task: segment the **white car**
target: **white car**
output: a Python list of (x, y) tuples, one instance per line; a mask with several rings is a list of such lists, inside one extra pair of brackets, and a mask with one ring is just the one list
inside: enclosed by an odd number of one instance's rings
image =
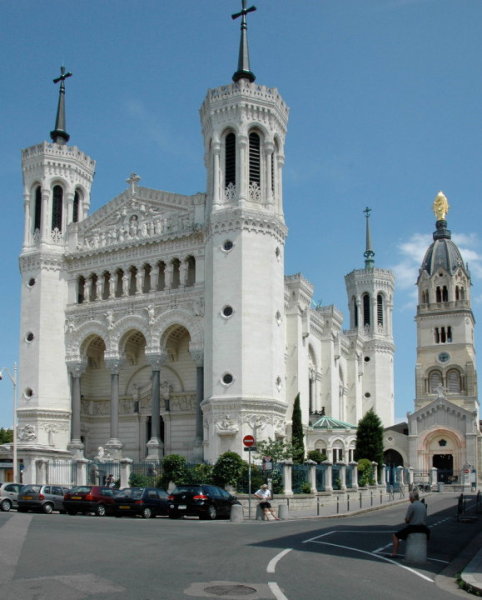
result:
[(9, 512), (12, 507), (16, 508), (18, 505), (18, 494), (23, 485), (15, 483), (2, 483), (0, 486), (0, 508), (2, 511)]

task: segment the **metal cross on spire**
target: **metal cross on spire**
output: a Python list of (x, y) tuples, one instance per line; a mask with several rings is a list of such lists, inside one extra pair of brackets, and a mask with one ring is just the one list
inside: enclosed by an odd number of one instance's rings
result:
[(247, 37), (247, 20), (246, 16), (248, 13), (256, 11), (256, 7), (252, 6), (246, 9), (246, 0), (242, 0), (242, 9), (240, 12), (232, 14), (232, 18), (233, 20), (241, 17), (241, 35), (239, 51), (238, 68), (231, 79), (236, 82), (243, 78), (247, 79), (252, 83), (255, 79), (255, 74), (250, 70), (249, 59), (249, 53)]
[(61, 66), (60, 71), (60, 76), (52, 80), (55, 85), (60, 82), (59, 91), (59, 97), (56, 117), (55, 128), (50, 134), (52, 141), (59, 144), (66, 144), (70, 137), (66, 130), (65, 105), (65, 79), (72, 76), (72, 72), (66, 72), (65, 66)]
[(371, 234), (369, 224), (369, 220), (370, 214), (372, 209), (366, 207), (364, 211), (363, 211), (365, 215), (366, 219), (366, 249), (364, 253), (365, 261), (365, 269), (373, 269), (375, 252), (372, 249)]

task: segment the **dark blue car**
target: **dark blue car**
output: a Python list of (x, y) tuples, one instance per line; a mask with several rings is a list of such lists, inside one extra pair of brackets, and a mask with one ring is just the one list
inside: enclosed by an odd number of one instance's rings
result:
[(144, 518), (153, 518), (159, 515), (168, 515), (168, 496), (166, 491), (162, 489), (147, 487), (134, 487), (130, 488), (124, 488), (118, 491), (115, 497), (115, 506), (114, 513), (117, 518), (125, 515), (132, 516), (140, 515)]

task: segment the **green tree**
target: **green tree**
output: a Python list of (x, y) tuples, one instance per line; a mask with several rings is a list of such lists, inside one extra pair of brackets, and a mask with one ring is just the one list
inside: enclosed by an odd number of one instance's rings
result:
[(379, 468), (383, 462), (383, 427), (379, 417), (371, 408), (358, 423), (355, 452), (355, 460), (366, 459), (377, 462)]
[(271, 459), (275, 464), (287, 459), (292, 458), (293, 454), (293, 449), (292, 444), (281, 439), (276, 440), (269, 437), (267, 440), (256, 442), (257, 454), (260, 458), (265, 457), (271, 457)]
[(219, 456), (213, 468), (212, 475), (214, 483), (222, 487), (229, 485), (235, 487), (242, 476), (244, 460), (235, 452), (228, 451)]
[(303, 464), (305, 454), (303, 437), (304, 438), (299, 392), (295, 398), (292, 416), (292, 435), (293, 457), (294, 463)]
[(6, 429), (2, 428), (0, 428), (0, 444), (9, 443), (13, 442), (13, 430), (11, 429)]
[(327, 460), (327, 457), (324, 451), (323, 453), (318, 449), (314, 449), (307, 452), (307, 458), (319, 464)]

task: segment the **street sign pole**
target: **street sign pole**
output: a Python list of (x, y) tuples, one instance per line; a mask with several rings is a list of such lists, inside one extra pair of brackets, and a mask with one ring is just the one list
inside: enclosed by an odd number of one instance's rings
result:
[(251, 451), (248, 452), (249, 457), (248, 466), (249, 464), (248, 473), (248, 489), (249, 493), (248, 498), (248, 520), (251, 520), (251, 492), (252, 494), (251, 485)]

